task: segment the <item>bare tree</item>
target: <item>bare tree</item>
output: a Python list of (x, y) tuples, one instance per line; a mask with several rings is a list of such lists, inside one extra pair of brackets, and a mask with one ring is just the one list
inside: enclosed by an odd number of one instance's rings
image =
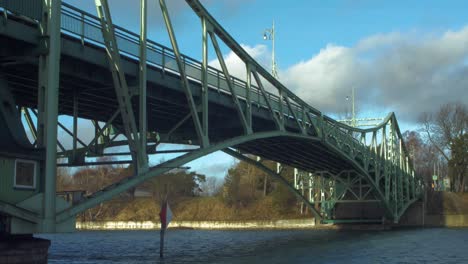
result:
[(454, 140), (465, 134), (468, 128), (468, 111), (467, 106), (461, 103), (455, 103), (453, 104), (448, 104), (442, 105), (438, 111), (435, 114), (431, 113), (423, 113), (420, 118), (420, 120), (423, 125), (423, 130), (426, 134), (428, 140), (440, 153), (448, 162), (450, 159), (450, 154)]
[[(451, 184), (456, 186), (457, 191), (464, 191), (465, 187), (465, 178), (467, 171), (466, 159), (460, 157), (468, 156), (468, 151), (465, 146), (467, 145), (465, 141), (467, 137), (465, 136), (468, 129), (468, 109), (466, 105), (458, 102), (458, 103), (443, 104), (436, 113), (423, 113), (420, 118), (423, 127), (422, 129), (425, 133), (427, 140), (452, 167), (456, 165), (458, 169), (451, 169), (450, 172)], [(455, 163), (454, 158), (458, 159)], [(457, 156), (453, 154), (458, 153)]]
[(223, 182), (216, 177), (212, 177), (214, 176), (210, 177), (207, 177), (205, 181), (201, 183), (200, 189), (202, 190), (201, 196), (216, 196), (221, 191), (223, 184)]

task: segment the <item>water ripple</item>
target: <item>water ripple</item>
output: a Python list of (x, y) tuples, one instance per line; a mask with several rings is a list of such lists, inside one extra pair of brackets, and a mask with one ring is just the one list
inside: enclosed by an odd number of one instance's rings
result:
[(155, 263), (173, 264), (184, 263), (269, 263), (402, 263), (468, 263), (468, 229), (415, 229), (411, 230), (369, 231), (306, 230), (302, 231), (213, 231), (187, 230), (169, 230), (166, 235), (165, 259), (159, 259), (159, 231), (116, 231), (80, 232), (69, 234), (40, 235), (40, 237), (47, 238), (52, 240), (49, 256), (49, 263), (95, 264), (122, 263), (140, 264)]

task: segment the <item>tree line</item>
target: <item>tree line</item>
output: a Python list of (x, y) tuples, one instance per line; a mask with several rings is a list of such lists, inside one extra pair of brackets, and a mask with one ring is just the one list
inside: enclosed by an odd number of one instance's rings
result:
[[(116, 214), (117, 207), (124, 203), (128, 203), (135, 199), (137, 194), (151, 199), (157, 204), (167, 197), (173, 207), (185, 201), (197, 197), (214, 197), (228, 207), (239, 210), (267, 198), (271, 199), (274, 209), (280, 212), (289, 212), (297, 203), (297, 198), (283, 184), (272, 179), (265, 173), (253, 165), (241, 161), (234, 164), (228, 171), (223, 179), (212, 176), (207, 176), (183, 169), (176, 169), (149, 180), (137, 187), (129, 190), (113, 199), (118, 206), (106, 207), (104, 202), (78, 216), (86, 220), (99, 220), (102, 215)], [(85, 195), (89, 195), (102, 189), (109, 185), (132, 175), (133, 171), (132, 165), (128, 167), (109, 165), (84, 167), (74, 171), (60, 167), (57, 176), (57, 188), (58, 192), (77, 191), (85, 191)], [(292, 167), (284, 167), (281, 174), (292, 184), (294, 175)], [(272, 170), (276, 170), (276, 163), (271, 161), (262, 162)]]

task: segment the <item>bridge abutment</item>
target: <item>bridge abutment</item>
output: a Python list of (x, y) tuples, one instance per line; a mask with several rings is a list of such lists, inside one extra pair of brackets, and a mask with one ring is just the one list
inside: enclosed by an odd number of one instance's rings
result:
[(424, 201), (417, 201), (410, 206), (402, 216), (397, 226), (404, 226), (421, 227), (425, 226), (425, 219), (426, 213)]
[(50, 240), (33, 237), (32, 235), (8, 235), (6, 236), (0, 237), (0, 263), (11, 264), (25, 264), (27, 263), (46, 264), (48, 260), (48, 250), (50, 246)]

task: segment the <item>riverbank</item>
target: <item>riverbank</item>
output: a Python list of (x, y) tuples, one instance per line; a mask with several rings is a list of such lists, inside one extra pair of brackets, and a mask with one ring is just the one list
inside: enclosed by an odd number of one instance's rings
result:
[[(316, 225), (314, 218), (302, 219), (273, 220), (269, 221), (265, 220), (251, 221), (172, 221), (168, 228), (171, 229), (186, 229), (209, 230), (283, 230), (306, 229), (336, 229), (359, 230), (386, 230), (395, 227), (448, 227), (453, 228), (468, 227), (468, 215), (425, 215), (424, 219), (415, 217), (412, 223), (403, 222), (399, 225), (363, 224), (349, 224), (339, 225), (327, 224)], [(160, 221), (86, 221), (88, 222), (77, 221), (75, 229), (84, 231), (97, 230), (101, 231), (108, 230), (160, 230)]]
[[(346, 224), (342, 225), (332, 224), (322, 224), (316, 225), (313, 218), (307, 219), (297, 219), (277, 220), (267, 221), (263, 220), (257, 221), (172, 221), (168, 228), (171, 229), (183, 229), (206, 230), (309, 230), (313, 229), (318, 230), (385, 230), (391, 229), (391, 225), (373, 224)], [(130, 230), (160, 230), (160, 222), (154, 221), (99, 221), (97, 222), (76, 222), (76, 229), (83, 231), (107, 231)]]
[[(197, 197), (180, 202), (172, 208), (175, 216), (169, 227), (170, 228), (212, 230), (271, 229), (356, 229), (361, 230), (382, 229), (382, 225), (378, 224), (370, 225), (316, 225), (314, 220), (310, 213), (301, 215), (297, 207), (293, 207), (287, 212), (281, 212), (274, 207), (272, 199), (268, 197), (242, 208), (228, 207), (215, 197)], [(468, 195), (444, 192), (430, 192), (427, 197), (425, 209), (421, 201), (414, 203), (407, 211), (400, 220), (399, 227), (468, 227)], [(105, 215), (105, 219), (99, 219), (95, 221), (78, 221), (75, 227), (79, 230), (158, 230), (160, 225), (158, 214), (160, 210), (154, 200), (148, 199), (136, 199), (122, 204), (117, 213)], [(388, 222), (383, 228), (387, 229), (394, 226), (392, 222)]]
[[(246, 205), (230, 206), (225, 203), (218, 197), (193, 197), (180, 199), (171, 201), (170, 206), (173, 213), (173, 221), (242, 221), (264, 221), (290, 219), (310, 219), (312, 216), (310, 212), (300, 214), (299, 205), (295, 204), (289, 206), (285, 209), (278, 207), (272, 197), (267, 196), (255, 201), (252, 201)], [(82, 214), (78, 217), (78, 221), (112, 221), (141, 222), (148, 221), (159, 222), (160, 204), (151, 198), (140, 197), (132, 199), (124, 198), (114, 199), (88, 211)]]
[[(308, 219), (299, 219), (277, 220), (268, 221), (264, 220), (258, 221), (172, 221), (168, 228), (171, 229), (190, 229), (213, 230), (229, 230), (264, 229), (310, 229), (316, 227), (314, 218), (310, 218)], [(76, 230), (160, 230), (160, 221), (94, 221), (92, 222), (76, 222)]]

